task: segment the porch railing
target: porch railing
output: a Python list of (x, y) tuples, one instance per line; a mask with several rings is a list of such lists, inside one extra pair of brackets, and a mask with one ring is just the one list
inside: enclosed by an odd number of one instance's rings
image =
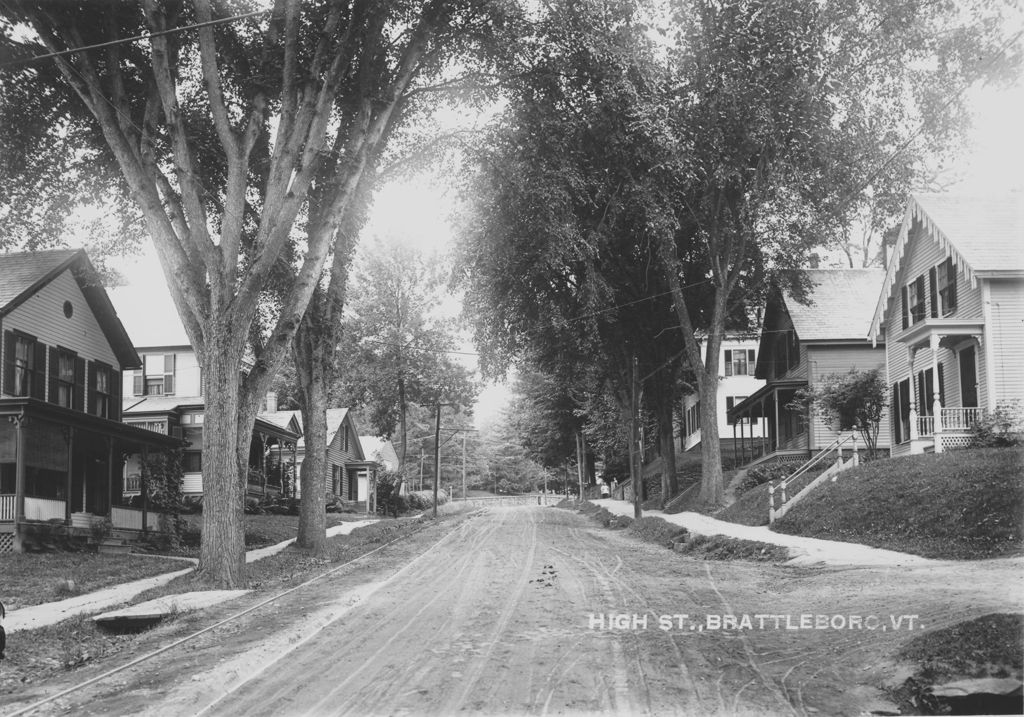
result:
[(66, 516), (66, 506), (65, 501), (61, 500), (37, 498), (25, 496), (25, 518), (28, 520), (36, 520), (45, 521), (55, 519), (65, 520)]
[(941, 418), (941, 427), (943, 432), (952, 431), (957, 431), (964, 432), (972, 430), (982, 417), (984, 409), (976, 408), (942, 408), (940, 412)]
[(917, 415), (917, 432), (919, 437), (934, 436), (934, 417), (930, 415)]
[[(114, 528), (136, 530), (141, 531), (143, 526), (142, 515), (142, 511), (137, 509), (114, 506), (111, 510), (111, 521)], [(148, 511), (146, 523), (149, 530), (159, 530), (160, 526), (160, 514)]]
[(0, 496), (0, 521), (5, 521), (10, 522), (14, 521), (15, 513), (15, 500), (16, 496), (13, 494), (4, 494)]

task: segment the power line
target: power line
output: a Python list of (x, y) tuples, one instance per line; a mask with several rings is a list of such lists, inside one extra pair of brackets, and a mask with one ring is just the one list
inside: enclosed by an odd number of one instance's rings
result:
[(125, 44), (200, 28), (233, 22), (272, 12), (272, 9), (264, 9), (229, 17), (181, 26), (174, 28), (134, 36), (106, 42), (66, 49), (0, 63), (0, 69), (8, 67), (66, 55)]

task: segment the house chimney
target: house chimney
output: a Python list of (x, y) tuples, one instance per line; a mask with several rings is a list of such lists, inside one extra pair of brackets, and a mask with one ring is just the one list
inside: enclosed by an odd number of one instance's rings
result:
[(266, 402), (267, 412), (272, 413), (277, 412), (278, 409), (277, 394), (275, 391), (268, 391), (266, 395)]

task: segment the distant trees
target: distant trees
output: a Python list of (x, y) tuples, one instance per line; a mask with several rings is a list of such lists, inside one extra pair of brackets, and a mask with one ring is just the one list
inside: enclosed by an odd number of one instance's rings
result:
[(339, 366), (337, 392), (349, 404), (361, 406), (375, 433), (389, 437), (398, 432), (399, 472), (404, 474), (408, 458), (407, 418), (410, 404), (432, 406), (438, 403), (450, 404), (460, 410), (472, 407), (479, 389), (469, 370), (454, 358), (458, 345), (457, 327), (453, 319), (444, 317), (440, 304), (445, 295), (444, 272), (438, 257), (427, 255), (392, 238), (367, 245), (351, 280), (349, 313), (344, 323), (345, 348), (338, 355)]

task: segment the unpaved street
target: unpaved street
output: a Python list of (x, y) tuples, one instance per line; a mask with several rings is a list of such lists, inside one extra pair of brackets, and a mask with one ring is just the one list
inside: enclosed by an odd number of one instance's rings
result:
[[(901, 568), (805, 568), (692, 560), (599, 526), (577, 514), (553, 507), (492, 508), (458, 525), (446, 538), (439, 529), (415, 556), (383, 560), (372, 570), (326, 579), (288, 605), (306, 621), (277, 629), (264, 618), (249, 621), (197, 646), (177, 648), (109, 684), (63, 700), (60, 706), (74, 713), (262, 715), (467, 714), (858, 714), (878, 703), (876, 686), (897, 674), (889, 656), (915, 633), (995, 611), (1022, 611), (1021, 561)], [(819, 614), (832, 622), (822, 627)]]

